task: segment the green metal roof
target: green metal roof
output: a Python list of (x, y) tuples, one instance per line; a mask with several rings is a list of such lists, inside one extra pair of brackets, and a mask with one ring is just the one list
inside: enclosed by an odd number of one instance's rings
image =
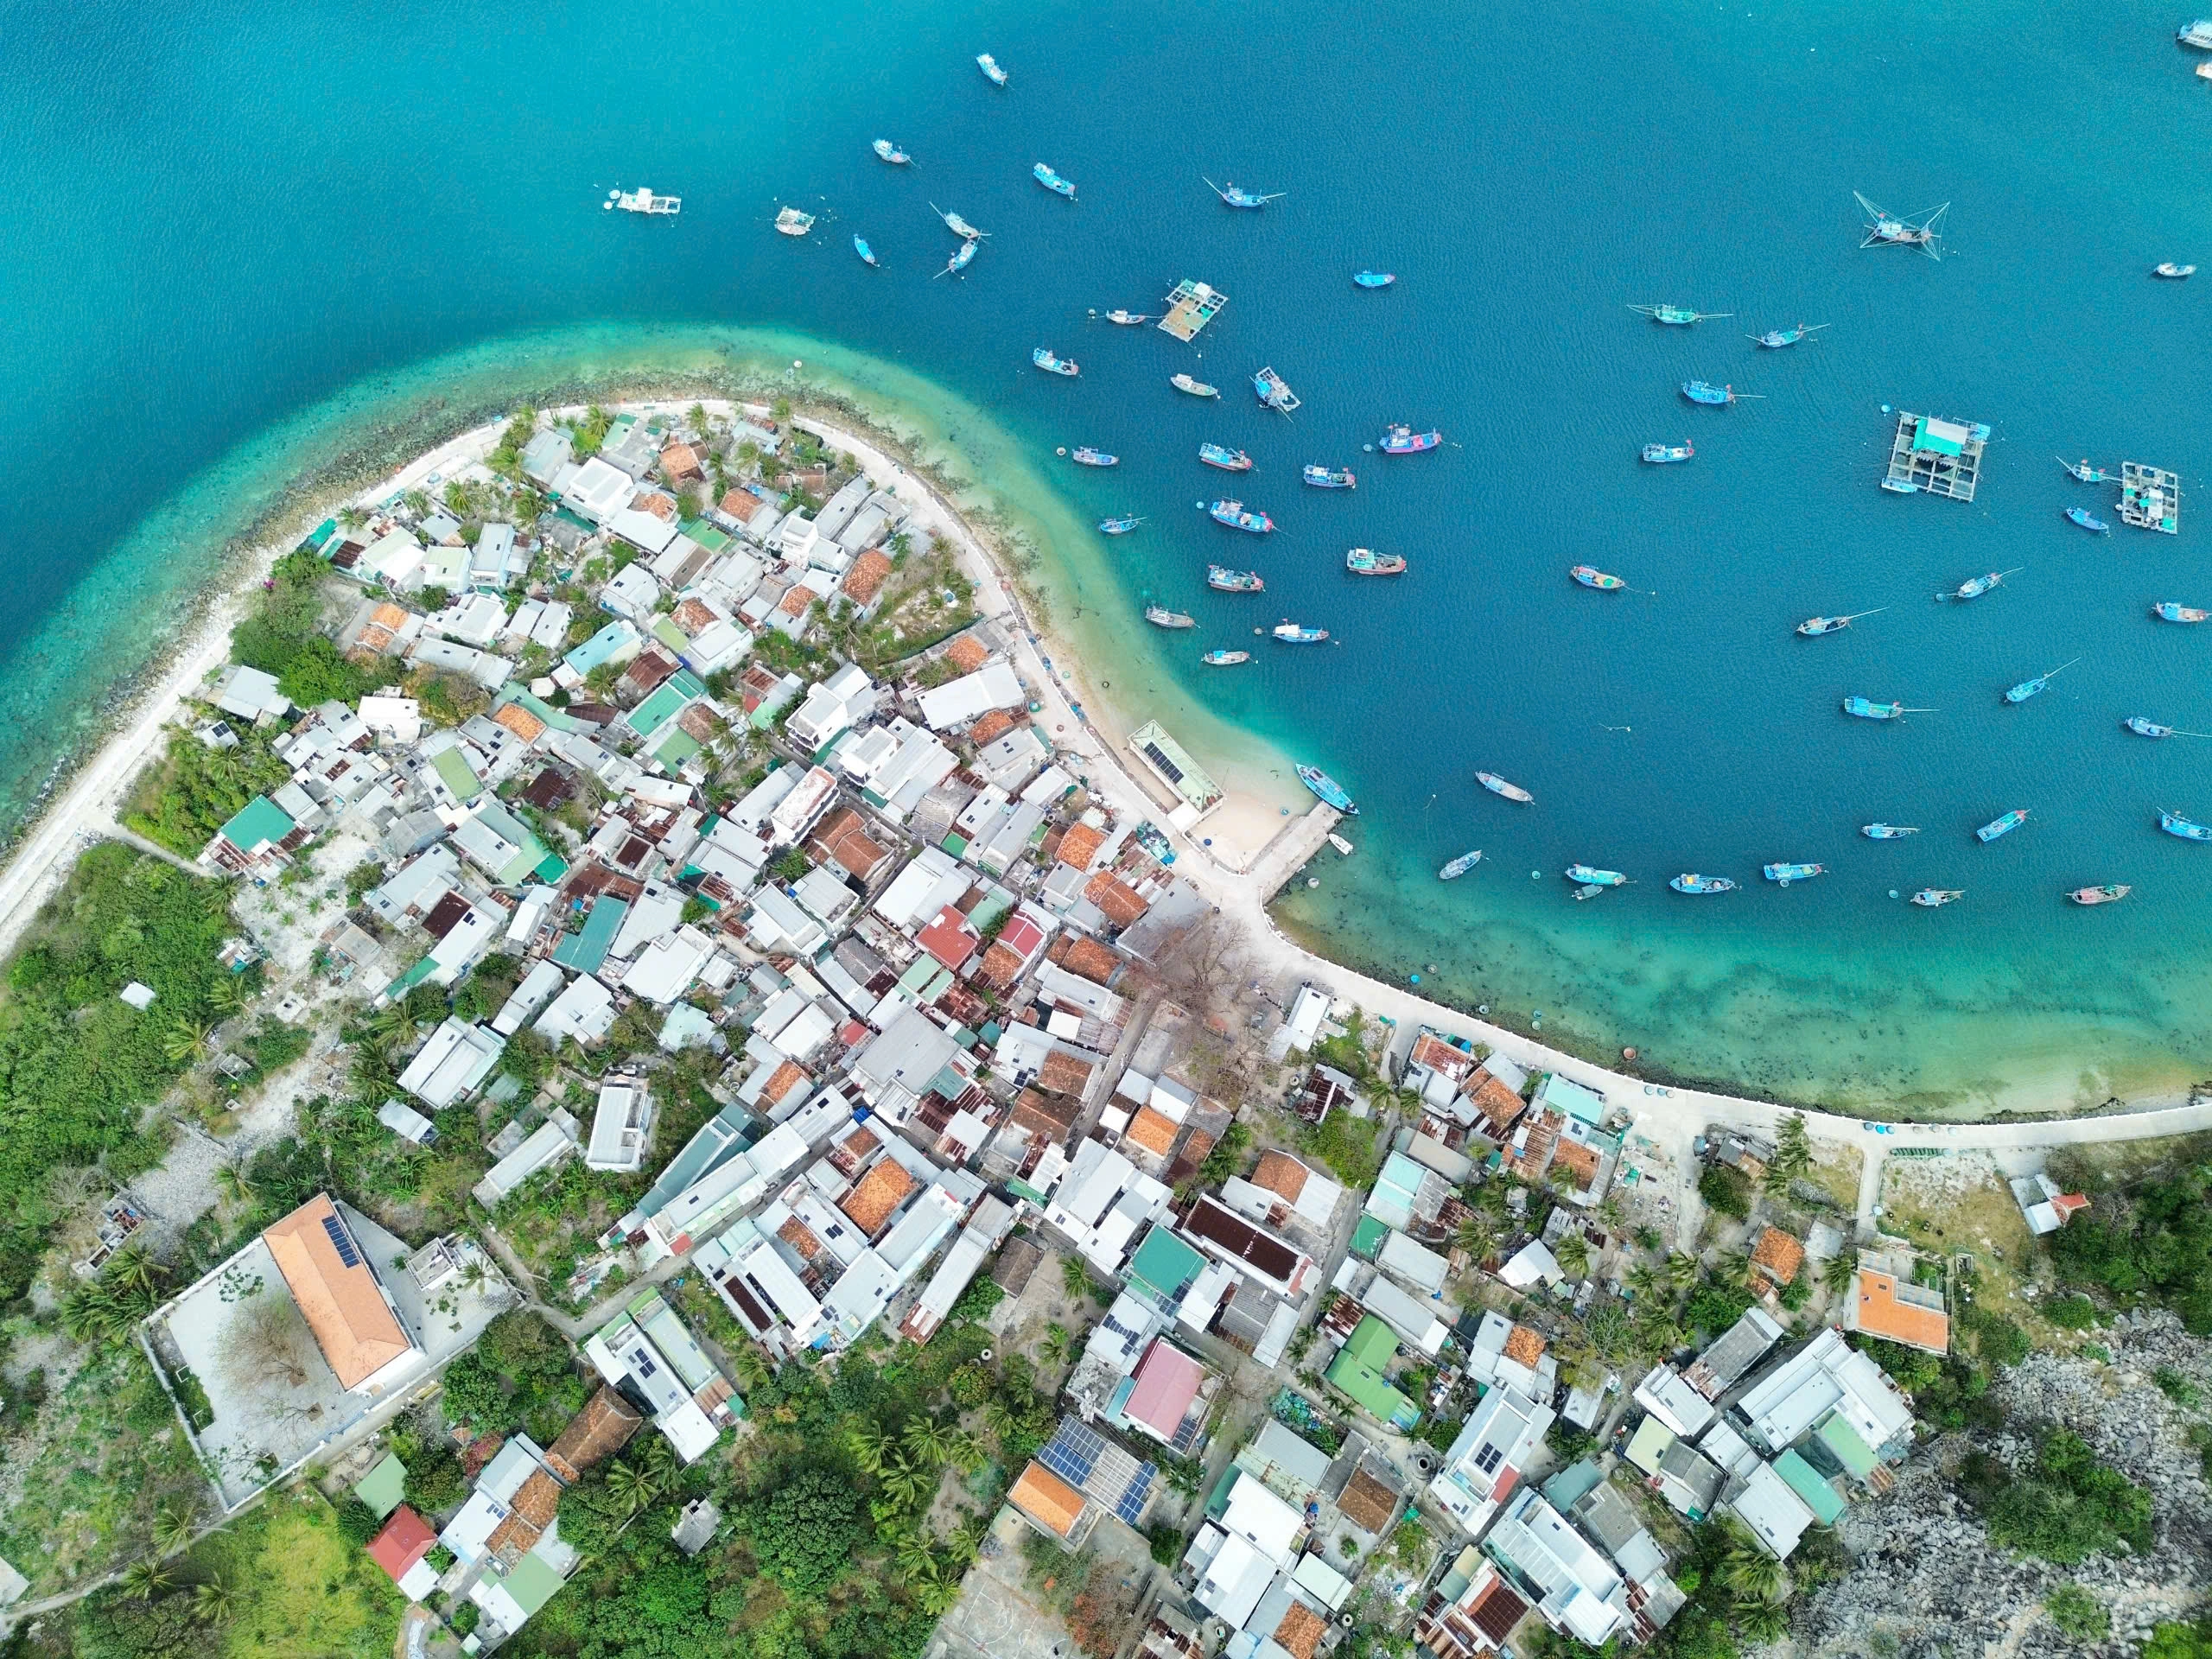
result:
[(1938, 454), (1955, 457), (1962, 454), (1962, 444), (1957, 441), (1930, 431), (1929, 417), (1918, 417), (1916, 423), (1913, 447), (1916, 451)]
[(653, 752), (655, 757), (671, 771), (678, 770), (686, 762), (700, 753), (702, 746), (687, 732), (679, 727), (673, 729)]
[(353, 1495), (359, 1499), (381, 1520), (390, 1516), (404, 1499), (405, 1467), (397, 1454), (388, 1454), (353, 1488)]
[(690, 639), (670, 617), (663, 616), (654, 620), (651, 631), (653, 638), (673, 652), (680, 652), (688, 648)]
[(1355, 1228), (1350, 1243), (1350, 1252), (1363, 1260), (1370, 1260), (1386, 1240), (1391, 1230), (1385, 1223), (1370, 1215), (1363, 1215)]
[(677, 677), (672, 677), (659, 687), (635, 709), (625, 716), (625, 721), (633, 732), (642, 735), (653, 730), (679, 712), (690, 697), (677, 684)]
[(679, 532), (709, 552), (717, 554), (726, 550), (731, 544), (731, 538), (718, 528), (702, 518), (694, 518), (682, 521), (679, 525)]
[(1821, 1525), (1830, 1525), (1843, 1513), (1846, 1505), (1833, 1486), (1808, 1465), (1795, 1449), (1785, 1451), (1773, 1461), (1774, 1470), (1813, 1512)]
[(1325, 1372), (1325, 1380), (1370, 1414), (1398, 1428), (1410, 1428), (1418, 1420), (1419, 1411), (1406, 1395), (1388, 1382), (1383, 1371), (1397, 1352), (1396, 1338), (1381, 1320), (1371, 1315), (1363, 1317)]
[(220, 835), (242, 852), (251, 853), (262, 843), (278, 844), (296, 828), (293, 819), (265, 796), (257, 795), (223, 826)]
[(457, 798), (465, 803), (472, 801), (482, 792), (483, 785), (456, 747), (442, 750), (432, 758), (432, 766)]
[(1127, 1272), (1132, 1287), (1147, 1294), (1164, 1308), (1174, 1308), (1205, 1266), (1205, 1257), (1162, 1224), (1154, 1224), (1134, 1254)]
[(434, 958), (427, 957), (406, 970), (388, 986), (384, 994), (387, 999), (397, 999), (429, 977), (435, 970), (437, 964)]
[(582, 973), (595, 973), (601, 966), (630, 908), (626, 902), (602, 896), (594, 904), (579, 933), (563, 936), (551, 954), (556, 963)]
[(1879, 1464), (1879, 1457), (1842, 1417), (1832, 1414), (1815, 1432), (1821, 1442), (1855, 1478), (1865, 1480)]
[(534, 1549), (524, 1556), (511, 1573), (501, 1579), (493, 1574), (526, 1615), (532, 1615), (551, 1599), (565, 1582), (561, 1573)]

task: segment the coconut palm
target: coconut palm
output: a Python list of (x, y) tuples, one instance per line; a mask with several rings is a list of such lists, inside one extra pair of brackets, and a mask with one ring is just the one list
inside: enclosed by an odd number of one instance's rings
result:
[(1481, 1211), (1475, 1211), (1461, 1222), (1456, 1237), (1458, 1245), (1471, 1261), (1478, 1264), (1488, 1260), (1497, 1250), (1498, 1244), (1497, 1228), (1490, 1217)]
[(257, 1191), (245, 1164), (235, 1160), (230, 1160), (219, 1166), (214, 1177), (219, 1191), (226, 1198), (242, 1207), (251, 1205), (257, 1196)]
[(1785, 1606), (1763, 1602), (1738, 1605), (1734, 1611), (1734, 1620), (1738, 1635), (1750, 1646), (1765, 1646), (1779, 1641), (1789, 1632), (1789, 1616)]
[(919, 1533), (910, 1529), (903, 1529), (894, 1546), (894, 1554), (901, 1573), (911, 1581), (935, 1575), (938, 1567), (938, 1559), (928, 1540)]
[(1731, 1547), (1722, 1560), (1719, 1575), (1724, 1584), (1732, 1591), (1739, 1605), (1748, 1603), (1778, 1604), (1786, 1596), (1786, 1576), (1782, 1563), (1753, 1543), (1738, 1543)]
[(987, 1461), (988, 1452), (979, 1438), (968, 1430), (956, 1427), (947, 1434), (945, 1453), (946, 1462), (962, 1475), (971, 1474)]
[(1714, 1266), (1714, 1276), (1718, 1281), (1733, 1287), (1756, 1291), (1762, 1282), (1761, 1272), (1746, 1251), (1733, 1250), (1723, 1254)]
[(171, 1554), (188, 1547), (193, 1542), (198, 1530), (196, 1509), (190, 1499), (181, 1497), (172, 1500), (157, 1510), (151, 1526), (151, 1537), (157, 1548), (164, 1554)]
[(747, 1342), (739, 1344), (731, 1353), (731, 1361), (736, 1381), (748, 1392), (765, 1388), (772, 1379), (772, 1372), (764, 1356), (755, 1344)]
[(208, 1051), (213, 1028), (208, 1023), (180, 1020), (174, 1023), (162, 1039), (163, 1052), (173, 1063), (189, 1064), (206, 1058)]
[(953, 1433), (957, 1432), (951, 1426), (939, 1423), (926, 1416), (917, 1416), (906, 1425), (900, 1438), (906, 1453), (918, 1465), (932, 1469), (948, 1461)]
[(915, 1507), (925, 1501), (935, 1490), (937, 1480), (935, 1467), (913, 1461), (903, 1454), (895, 1454), (886, 1462), (878, 1477), (887, 1494), (902, 1505)]
[(868, 1474), (879, 1474), (895, 1447), (891, 1434), (878, 1423), (856, 1425), (847, 1433), (847, 1445), (859, 1466)]
[(1007, 1440), (1019, 1432), (1022, 1423), (1015, 1412), (1003, 1399), (995, 1397), (986, 1401), (982, 1408), (982, 1423), (991, 1434), (1001, 1441)]
[(1591, 1262), (1591, 1253), (1587, 1240), (1579, 1230), (1571, 1230), (1563, 1235), (1553, 1249), (1554, 1257), (1569, 1278), (1579, 1281), (1587, 1277)]
[(659, 1494), (660, 1485), (655, 1473), (640, 1460), (623, 1460), (609, 1465), (605, 1480), (607, 1492), (628, 1519), (646, 1510)]
[(235, 1592), (231, 1584), (218, 1575), (199, 1583), (193, 1589), (193, 1610), (195, 1619), (203, 1624), (213, 1625), (222, 1623), (229, 1618), (236, 1604)]
[(133, 1562), (121, 1575), (120, 1583), (124, 1593), (150, 1602), (175, 1583), (175, 1573), (168, 1563), (158, 1558), (145, 1558)]
[(1627, 1274), (1627, 1284), (1639, 1305), (1650, 1306), (1663, 1301), (1671, 1287), (1662, 1266), (1654, 1262), (1638, 1262)]
[(1065, 1362), (1071, 1350), (1073, 1338), (1066, 1327), (1057, 1322), (1050, 1322), (1040, 1346), (1040, 1351), (1048, 1363), (1057, 1364)]
[(965, 1516), (959, 1524), (954, 1528), (948, 1539), (948, 1548), (953, 1558), (964, 1565), (973, 1561), (980, 1552), (981, 1545), (991, 1530), (991, 1520), (986, 1516), (971, 1513)]
[(167, 1272), (143, 1249), (136, 1248), (119, 1252), (105, 1267), (105, 1276), (121, 1290), (152, 1300), (157, 1294)]
[(1852, 1283), (1858, 1267), (1858, 1251), (1847, 1249), (1840, 1251), (1825, 1263), (1822, 1269), (1823, 1282), (1830, 1292), (1840, 1294), (1847, 1290)]
[(1682, 1251), (1675, 1251), (1666, 1259), (1665, 1270), (1669, 1280), (1677, 1292), (1686, 1292), (1695, 1285), (1701, 1270), (1696, 1257)]
[(128, 1328), (129, 1317), (117, 1298), (113, 1287), (99, 1279), (83, 1283), (72, 1289), (63, 1301), (61, 1309), (64, 1325), (76, 1340), (88, 1344), (114, 1339)]

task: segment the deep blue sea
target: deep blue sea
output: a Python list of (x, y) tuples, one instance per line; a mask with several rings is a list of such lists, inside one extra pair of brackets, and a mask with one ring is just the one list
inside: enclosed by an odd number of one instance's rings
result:
[[(2212, 818), (2212, 742), (2127, 737), (2128, 713), (2212, 732), (2212, 633), (2151, 621), (2155, 600), (2208, 605), (2207, 284), (2152, 281), (2159, 259), (2212, 261), (2202, 163), (2212, 104), (2165, 12), (2143, 3), (1475, 6), (700, 3), (677, 10), (469, 3), (47, 7), (0, 3), (0, 391), (11, 414), (0, 493), (0, 816), (16, 820), (247, 524), (304, 467), (391, 450), (511, 398), (721, 361), (800, 355), (944, 445), (1047, 557), (1046, 578), (1132, 715), (1161, 712), (1231, 776), (1314, 760), (1359, 796), (1358, 853), (1285, 901), (1285, 924), (1334, 953), (1603, 1055), (1632, 1043), (1655, 1070), (1757, 1090), (1948, 1109), (2171, 1088), (2211, 1071), (2212, 852), (2157, 833), (2161, 804)], [(1882, 493), (1891, 404), (1994, 428), (1974, 504)], [(2112, 500), (2064, 477), (2054, 455), (2159, 463), (2183, 476), (2183, 535), (2084, 535), (2060, 512)], [(1116, 304), (1147, 310), (1185, 275), (1231, 296), (1197, 347), (1088, 320)], [(1855, 190), (1908, 213), (1951, 201), (1944, 259), (1862, 249)], [(1232, 481), (1195, 463), (1203, 438), (1249, 449), (1259, 465), (1235, 490), (1281, 525), (1264, 542), (1215, 527), (1194, 506)], [(931, 202), (992, 233), (964, 279), (932, 280), (953, 245)], [(680, 219), (646, 222), (598, 208), (617, 183), (683, 195)], [(1446, 448), (1405, 460), (1363, 454), (1390, 420), (1441, 428)], [(1558, 872), (1577, 859), (1630, 873), (1637, 885), (1579, 906)], [(1248, 637), (1283, 615), (1330, 628), (1340, 644), (1300, 653)], [(1133, 620), (1147, 593), (1201, 617), (1199, 636), (1158, 637)], [(1258, 408), (1247, 377), (1272, 363), (1305, 399), (1292, 420)], [(1853, 691), (1940, 711), (1879, 727), (1838, 713)], [(1340, 568), (1354, 543), (1405, 555), (1406, 577), (1360, 582)], [(1265, 599), (1206, 594), (1209, 558), (1262, 569)], [(1764, 860), (1824, 861), (1833, 874), (1783, 893), (1757, 879)], [(2019, 566), (2002, 591), (1968, 607), (1935, 604), (1936, 589)], [(1675, 388), (1694, 376), (1758, 395), (1724, 410), (1689, 407)], [(1680, 870), (1734, 876), (1745, 892), (1693, 901), (1663, 885)], [(1224, 208), (1201, 177), (1287, 194), (1258, 213)], [(1666, 330), (1627, 308), (1662, 301), (1733, 316)], [(1584, 593), (1565, 574), (1586, 561), (1656, 596)], [(1255, 667), (1201, 679), (1205, 644), (1255, 645)], [(1803, 616), (1881, 607), (1843, 636), (1796, 639)], [(1303, 461), (1353, 465), (1356, 493), (1302, 490)], [(1078, 473), (1051, 452), (1086, 442), (1123, 456), (1115, 473)], [(2079, 657), (2034, 702), (2001, 707), (2005, 686)], [(1825, 323), (1815, 344), (1764, 353), (1746, 334)], [(2126, 904), (2077, 912), (2063, 889), (2132, 882)], [(779, 202), (823, 215), (802, 244), (769, 232)], [(1474, 786), (1487, 766), (1538, 795), (1516, 810)], [(1688, 437), (1691, 464), (1643, 467), (1640, 444)], [(1110, 545), (1081, 527), (1110, 511), (1150, 521)], [(2031, 822), (1989, 848), (1971, 830), (2012, 805)], [(1889, 897), (1931, 884), (1967, 895), (1936, 912)], [(1448, 889), (1433, 869), (1471, 845), (1491, 856)], [(1083, 364), (1072, 382), (1028, 367), (1039, 344)], [(1185, 367), (1225, 393), (1205, 405), (1166, 386)], [(1078, 185), (1071, 204), (1030, 181), (1041, 158)], [(1855, 833), (1873, 818), (1924, 827), (1887, 846)], [(970, 61), (987, 48), (1014, 76), (994, 90)], [(871, 158), (879, 135), (913, 152), (910, 170)], [(1390, 291), (1355, 289), (1359, 268), (1396, 271)]]

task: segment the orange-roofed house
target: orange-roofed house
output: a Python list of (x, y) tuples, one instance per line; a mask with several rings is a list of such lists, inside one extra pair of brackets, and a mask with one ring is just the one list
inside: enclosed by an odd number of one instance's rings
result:
[(411, 1601), (421, 1601), (434, 1590), (440, 1575), (425, 1560), (438, 1541), (436, 1534), (415, 1510), (403, 1503), (394, 1511), (366, 1548), (366, 1552)]
[(1008, 1494), (1008, 1500), (1025, 1520), (1067, 1548), (1077, 1548), (1095, 1516), (1080, 1491), (1033, 1459)]
[(495, 723), (509, 730), (525, 743), (533, 742), (547, 730), (545, 722), (518, 702), (510, 702), (495, 710), (491, 717)]
[(1275, 1630), (1273, 1640), (1294, 1659), (1313, 1659), (1319, 1642), (1329, 1628), (1326, 1621), (1302, 1601), (1293, 1600)]
[(1138, 1110), (1124, 1134), (1125, 1140), (1160, 1158), (1165, 1158), (1173, 1147), (1179, 1130), (1176, 1123), (1147, 1105)]
[(1534, 1329), (1516, 1323), (1511, 1327), (1503, 1349), (1503, 1357), (1533, 1369), (1541, 1362), (1548, 1346), (1546, 1339)]
[(1070, 972), (1103, 986), (1110, 986), (1122, 971), (1124, 961), (1113, 948), (1088, 935), (1077, 935), (1071, 938), (1065, 953), (1058, 958), (1058, 965)]
[(1084, 897), (1104, 915), (1109, 923), (1116, 928), (1126, 928), (1142, 918), (1149, 908), (1149, 903), (1110, 871), (1103, 871), (1093, 877), (1084, 888)]
[(842, 584), (842, 590), (855, 605), (864, 608), (874, 601), (893, 568), (892, 559), (880, 549), (869, 549), (857, 557)]
[(1768, 1224), (1750, 1255), (1751, 1262), (1779, 1290), (1787, 1287), (1795, 1281), (1802, 1268), (1805, 1252), (1801, 1241), (1780, 1229)]
[(374, 1268), (328, 1195), (319, 1194), (266, 1230), (261, 1236), (340, 1387), (356, 1392), (375, 1395), (402, 1377), (411, 1376), (423, 1355), (406, 1330)]
[(945, 969), (957, 973), (976, 954), (981, 944), (981, 935), (966, 917), (949, 906), (943, 907), (936, 918), (918, 935), (918, 944)]
[(979, 748), (995, 741), (1013, 728), (1017, 722), (1014, 715), (1004, 709), (990, 709), (976, 718), (969, 728), (968, 735), (970, 742)]
[(946, 660), (963, 673), (971, 673), (982, 668), (989, 656), (983, 645), (971, 634), (963, 634), (951, 642), (945, 652)]
[(1890, 1256), (1862, 1261), (1858, 1271), (1848, 1326), (1863, 1333), (1931, 1353), (1942, 1355), (1948, 1351), (1948, 1319), (1942, 1292), (1911, 1281), (1910, 1260)]
[(1105, 833), (1087, 824), (1077, 823), (1070, 826), (1062, 837), (1056, 855), (1058, 862), (1079, 871), (1088, 869), (1106, 840)]
[(660, 455), (660, 465), (663, 472), (669, 480), (677, 482), (702, 481), (703, 474), (699, 459), (690, 446), (680, 441), (672, 440), (664, 445)]
[(837, 1204), (868, 1238), (874, 1239), (918, 1185), (913, 1178), (897, 1160), (887, 1156), (878, 1160)]

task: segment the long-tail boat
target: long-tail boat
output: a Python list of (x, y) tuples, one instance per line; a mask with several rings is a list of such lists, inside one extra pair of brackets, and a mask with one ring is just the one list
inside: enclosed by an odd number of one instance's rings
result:
[(1796, 631), (1801, 636), (1817, 637), (1841, 630), (1856, 620), (1878, 613), (1888, 607), (1875, 607), (1870, 611), (1833, 617), (1815, 616), (1798, 625)]
[(1949, 904), (1964, 896), (1964, 890), (1954, 890), (1927, 888), (1915, 893), (1909, 901), (1916, 906), (1933, 908)]
[(2011, 687), (2004, 694), (2004, 702), (2015, 704), (2023, 702), (2042, 693), (2046, 688), (2050, 679), (2067, 667), (2070, 667), (2079, 661), (2078, 658), (2053, 670)]
[(1527, 790), (1511, 783), (1498, 774), (1488, 772), (1477, 772), (1476, 778), (1484, 788), (1505, 798), (1522, 804), (1532, 804), (1535, 797)]
[(1896, 719), (1908, 714), (1937, 712), (1932, 709), (1910, 708), (1899, 702), (1876, 702), (1860, 696), (1851, 696), (1843, 699), (1842, 710), (1847, 715), (1864, 719), (1883, 721)]
[(1096, 528), (1108, 536), (1120, 536), (1128, 533), (1145, 521), (1139, 516), (1125, 516), (1100, 520)]
[(1956, 589), (1935, 594), (1936, 601), (1970, 601), (1981, 596), (2001, 584), (2006, 576), (2016, 574), (2025, 567), (2017, 567), (2009, 570), (1989, 573), (1962, 582)]
[(2012, 809), (1974, 831), (1978, 839), (1986, 843), (2010, 833), (2025, 822), (2030, 815), (2027, 809)]
[(2113, 483), (2120, 481), (2118, 474), (2095, 467), (2085, 458), (2077, 463), (2068, 463), (2061, 457), (2056, 457), (2061, 466), (2069, 475), (2084, 483)]
[(1883, 840), (1901, 838), (1920, 833), (1918, 826), (1896, 826), (1877, 821), (1862, 826), (1862, 834), (1870, 839)]
[(1626, 585), (1621, 578), (1587, 565), (1577, 565), (1570, 569), (1570, 577), (1580, 586), (1601, 591), (1617, 591), (1624, 589)]
[(1787, 330), (1771, 330), (1761, 335), (1750, 336), (1758, 346), (1768, 349), (1780, 349), (1793, 346), (1828, 325), (1806, 325), (1800, 323)]
[(1653, 305), (1630, 305), (1628, 308), (1655, 321), (1667, 326), (1685, 327), (1707, 320), (1722, 320), (1731, 317), (1733, 314), (1704, 314), (1692, 308), (1669, 304)]

